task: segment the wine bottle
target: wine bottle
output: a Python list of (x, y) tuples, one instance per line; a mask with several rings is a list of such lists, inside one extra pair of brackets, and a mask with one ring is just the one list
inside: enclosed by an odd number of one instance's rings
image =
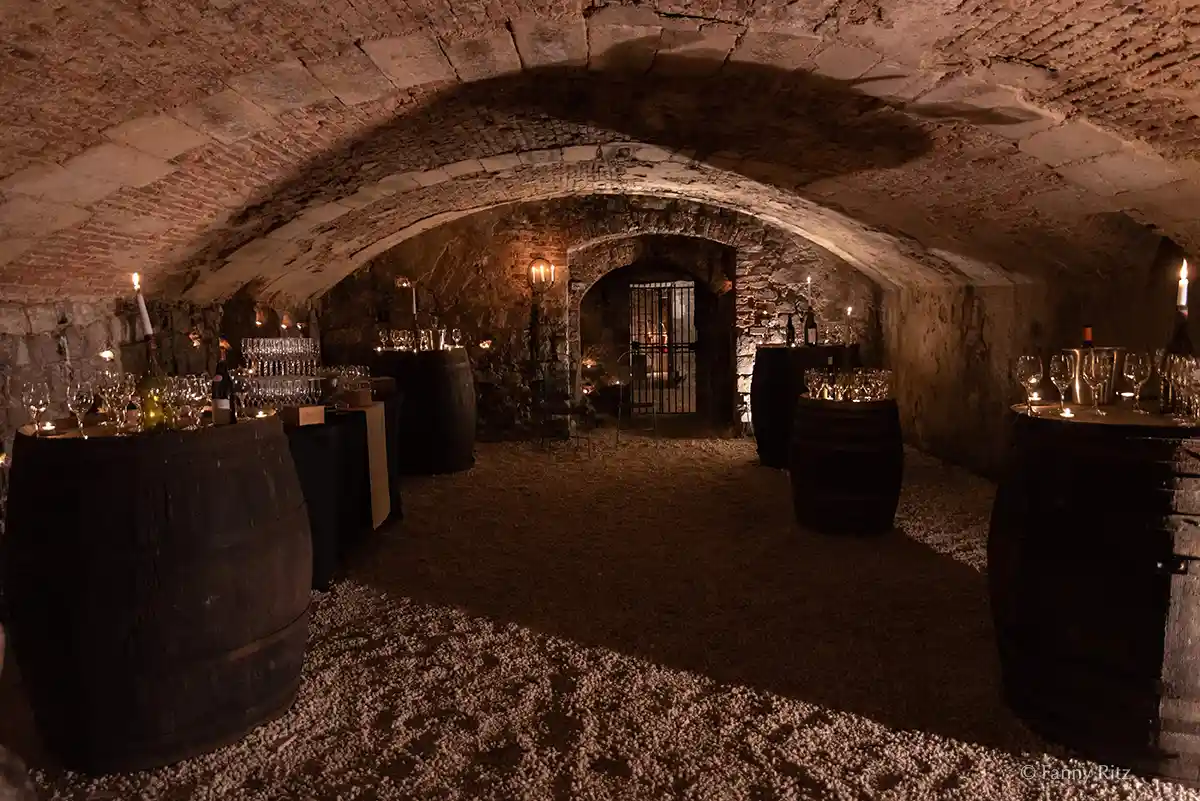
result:
[(1081, 349), (1093, 349), (1093, 330), (1091, 326), (1085, 326), (1083, 330), (1083, 339)]
[(158, 361), (156, 345), (153, 335), (148, 335), (146, 339), (147, 351), (147, 371), (136, 386), (141, 410), (141, 430), (146, 431), (154, 431), (165, 427), (167, 422), (161, 401), (166, 384), (164, 373)]
[(793, 321), (793, 314), (790, 312), (787, 316), (786, 331), (786, 344), (790, 347), (794, 347), (796, 343), (796, 330)]
[(808, 346), (816, 346), (818, 343), (818, 330), (816, 321), (811, 306), (806, 311), (804, 321), (804, 343)]
[(215, 369), (211, 386), (211, 404), (213, 425), (226, 425), (236, 422), (233, 407), (233, 384), (229, 367), (225, 340), (221, 339), (220, 357)]

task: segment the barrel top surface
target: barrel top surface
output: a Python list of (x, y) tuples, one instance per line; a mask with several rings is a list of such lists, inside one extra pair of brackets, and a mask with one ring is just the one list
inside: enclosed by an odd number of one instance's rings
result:
[(69, 430), (61, 434), (33, 436), (26, 426), (18, 430), (17, 437), (22, 449), (35, 448), (41, 450), (60, 449), (64, 452), (96, 451), (121, 452), (160, 450), (181, 451), (192, 447), (205, 448), (221, 442), (238, 443), (282, 435), (284, 426), (278, 417), (271, 415), (260, 419), (240, 420), (236, 425), (208, 426), (195, 430), (171, 430), (117, 435), (107, 432), (94, 436), (80, 437), (77, 431)]
[(1105, 406), (1103, 416), (1098, 416), (1089, 409), (1081, 407), (1071, 409), (1074, 416), (1064, 417), (1060, 414), (1058, 405), (1035, 406), (1035, 415), (1031, 417), (1028, 413), (1026, 404), (1014, 404), (1011, 409), (1023, 425), (1030, 425), (1039, 427), (1056, 426), (1061, 429), (1098, 429), (1115, 434), (1135, 434), (1139, 436), (1156, 436), (1172, 438), (1200, 438), (1200, 426), (1181, 424), (1169, 416), (1158, 414), (1139, 414), (1129, 409)]
[(797, 400), (798, 405), (802, 404), (811, 408), (820, 408), (854, 410), (880, 410), (894, 408), (898, 405), (895, 399), (888, 399), (868, 401), (842, 401), (813, 398), (807, 395), (801, 395)]

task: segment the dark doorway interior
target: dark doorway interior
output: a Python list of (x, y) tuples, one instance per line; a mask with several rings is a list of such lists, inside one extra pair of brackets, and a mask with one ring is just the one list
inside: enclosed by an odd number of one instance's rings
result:
[(725, 284), (724, 271), (715, 276), (699, 275), (700, 266), (689, 270), (661, 255), (648, 255), (629, 265), (607, 274), (582, 297), (580, 314), (584, 388), (600, 411), (615, 415), (619, 402), (624, 418), (656, 416), (677, 428), (692, 423), (720, 429), (733, 425), (736, 382), (734, 335), (735, 307), (733, 291), (717, 292)]

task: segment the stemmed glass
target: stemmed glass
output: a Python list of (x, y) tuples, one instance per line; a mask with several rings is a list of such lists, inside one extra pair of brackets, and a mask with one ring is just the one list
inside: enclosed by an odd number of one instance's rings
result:
[(80, 436), (84, 438), (84, 416), (91, 407), (94, 401), (94, 390), (90, 383), (72, 375), (67, 387), (66, 404), (68, 409), (76, 419)]
[(1140, 408), (1140, 394), (1144, 385), (1151, 375), (1151, 362), (1148, 353), (1128, 353), (1125, 358), (1123, 374), (1134, 386), (1134, 412), (1140, 414), (1148, 413)]
[(1065, 403), (1068, 391), (1074, 378), (1074, 370), (1073, 357), (1068, 354), (1056, 354), (1051, 359), (1049, 372), (1050, 378), (1060, 395), (1060, 413), (1065, 412)]
[(50, 390), (45, 381), (32, 381), (25, 385), (22, 391), (22, 403), (29, 411), (34, 423), (35, 436), (40, 436), (41, 430), (41, 418), (48, 408), (50, 403)]
[(1018, 359), (1015, 373), (1018, 381), (1022, 386), (1027, 396), (1027, 411), (1030, 416), (1034, 416), (1035, 412), (1032, 402), (1032, 395), (1041, 383), (1043, 375), (1042, 361), (1039, 356), (1025, 355)]
[(1111, 355), (1096, 350), (1092, 350), (1084, 356), (1083, 369), (1083, 374), (1092, 392), (1093, 398), (1093, 412), (1099, 416), (1106, 416), (1107, 413), (1099, 409), (1099, 401), (1104, 387), (1111, 377), (1113, 365)]
[(457, 328), (453, 328), (450, 333), (450, 335), (454, 348), (460, 347), (460, 343), (462, 338), (462, 333), (461, 329)]

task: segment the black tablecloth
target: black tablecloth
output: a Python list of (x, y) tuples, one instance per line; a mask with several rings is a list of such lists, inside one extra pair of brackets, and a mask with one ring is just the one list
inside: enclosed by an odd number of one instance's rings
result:
[[(313, 588), (326, 590), (345, 550), (362, 540), (372, 529), (372, 511), (366, 418), (360, 412), (326, 412), (326, 424), (288, 427), (289, 445), (307, 505), (313, 542)], [(398, 491), (393, 489), (394, 504), (398, 502)]]

